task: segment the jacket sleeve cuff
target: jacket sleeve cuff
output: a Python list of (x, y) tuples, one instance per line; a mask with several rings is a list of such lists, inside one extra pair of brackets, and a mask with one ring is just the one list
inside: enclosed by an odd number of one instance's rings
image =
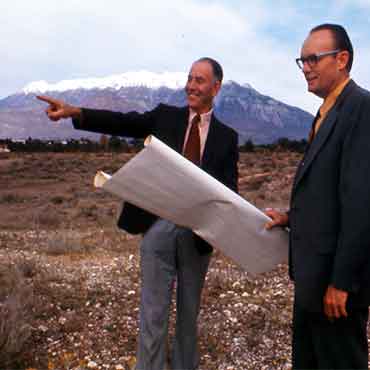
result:
[(72, 123), (75, 129), (77, 129), (81, 130), (85, 129), (84, 124), (84, 110), (82, 107), (80, 116), (77, 118), (72, 118)]
[(350, 293), (356, 293), (359, 291), (360, 285), (356, 279), (355, 280), (353, 276), (348, 276), (348, 274), (344, 273), (338, 273), (338, 272), (333, 274), (331, 281), (332, 285), (336, 288)]

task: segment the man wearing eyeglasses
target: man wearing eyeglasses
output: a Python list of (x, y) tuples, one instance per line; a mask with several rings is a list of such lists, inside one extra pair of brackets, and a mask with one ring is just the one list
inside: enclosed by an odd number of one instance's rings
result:
[(295, 296), (293, 322), (293, 369), (368, 369), (368, 348), (367, 335), (368, 307), (370, 303), (370, 183), (370, 94), (355, 83), (350, 77), (353, 58), (352, 44), (344, 28), (338, 25), (324, 24), (312, 29), (303, 44), (300, 57), (296, 61), (306, 79), (309, 91), (324, 100), (313, 123), (307, 148), (297, 171), (292, 190), (290, 210), (285, 214), (272, 210), (265, 212), (273, 219), (265, 227), (290, 226), (290, 275), (295, 283)]

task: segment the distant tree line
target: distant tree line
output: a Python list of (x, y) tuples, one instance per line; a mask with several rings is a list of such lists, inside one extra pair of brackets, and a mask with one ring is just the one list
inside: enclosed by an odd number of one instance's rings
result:
[(99, 141), (94, 141), (87, 138), (62, 140), (47, 140), (35, 139), (30, 137), (25, 140), (0, 139), (0, 146), (4, 146), (13, 152), (99, 152), (103, 151), (112, 152), (134, 152), (140, 150), (143, 146), (143, 140), (133, 140), (129, 141), (125, 139), (114, 136), (109, 137), (102, 135)]
[(263, 149), (271, 151), (278, 151), (276, 150), (285, 151), (289, 151), (294, 152), (303, 153), (307, 145), (307, 140), (305, 139), (298, 140), (294, 140), (286, 138), (280, 138), (273, 143), (269, 144), (254, 144), (251, 139), (246, 140), (245, 143), (240, 146), (239, 147), (240, 152), (253, 152), (258, 150)]
[[(103, 134), (98, 142), (85, 138), (80, 139), (56, 140), (45, 140), (29, 138), (24, 140), (0, 139), (0, 146), (6, 146), (10, 151), (17, 152), (136, 152), (144, 147), (143, 140), (139, 139), (129, 140), (115, 136), (109, 137)], [(250, 138), (246, 142), (238, 147), (241, 152), (252, 152), (262, 150), (277, 151), (277, 150), (303, 153), (307, 144), (307, 140), (293, 140), (286, 138), (281, 138), (270, 144), (254, 144)]]

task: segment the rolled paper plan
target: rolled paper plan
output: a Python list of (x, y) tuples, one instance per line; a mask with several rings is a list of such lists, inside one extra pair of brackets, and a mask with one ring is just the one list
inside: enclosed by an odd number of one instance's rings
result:
[(192, 230), (199, 236), (231, 258), (249, 272), (253, 274), (271, 270), (278, 264), (287, 261), (288, 253), (288, 233), (286, 229), (277, 227), (267, 231), (264, 226), (270, 218), (252, 204), (228, 188), (197, 166), (154, 136), (150, 136), (145, 141), (143, 149), (111, 176), (101, 171), (95, 176), (94, 184), (116, 195), (122, 199), (174, 223)]

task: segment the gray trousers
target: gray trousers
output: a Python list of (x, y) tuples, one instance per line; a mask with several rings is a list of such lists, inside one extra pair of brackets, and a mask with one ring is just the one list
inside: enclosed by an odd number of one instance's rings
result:
[(199, 359), (197, 340), (197, 317), (199, 312), (201, 293), (210, 259), (210, 255), (200, 255), (195, 246), (193, 234), (190, 230), (175, 225), (168, 221), (160, 219), (145, 233), (141, 246), (141, 276), (142, 280), (139, 325), (139, 335), (136, 370), (164, 370), (166, 365), (168, 324), (174, 281), (177, 280), (176, 314), (176, 332), (173, 345), (171, 360), (171, 370), (193, 370), (198, 367)]

